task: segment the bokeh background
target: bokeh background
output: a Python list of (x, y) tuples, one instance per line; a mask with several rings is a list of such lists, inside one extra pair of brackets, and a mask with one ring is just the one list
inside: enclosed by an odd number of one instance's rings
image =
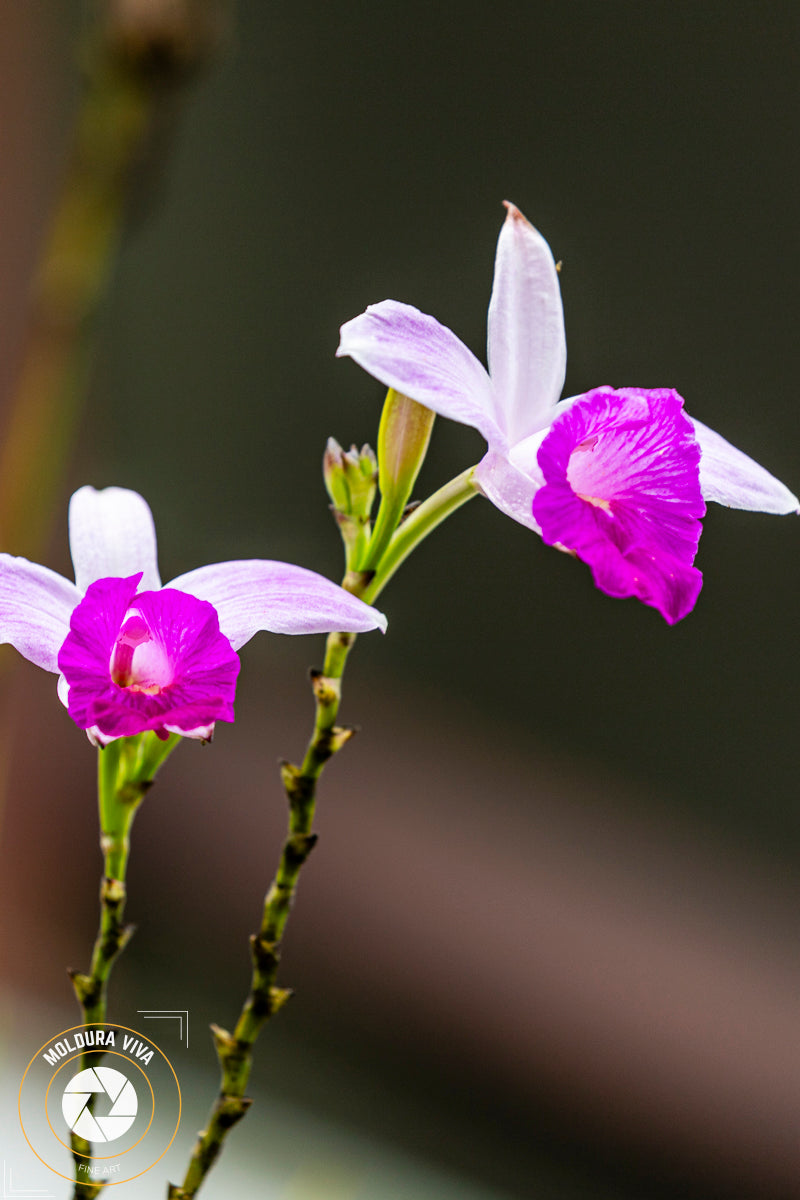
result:
[[(322, 781), (319, 834), (288, 935), (281, 980), (298, 994), (260, 1041), (252, 1112), (230, 1139), (231, 1173), (250, 1163), (250, 1181), (219, 1168), (206, 1190), (212, 1196), (591, 1198), (786, 1198), (800, 1195), (800, 828), (797, 780), (797, 520), (711, 508), (697, 559), (706, 581), (695, 613), (673, 629), (646, 607), (601, 596), (584, 568), (475, 499), (421, 548), (383, 596), (391, 632), (362, 638), (350, 662), (342, 717), (362, 730)], [(627, 0), (448, 4), (239, 0), (216, 53), (176, 107), (154, 170), (132, 199), (123, 243), (99, 322), (88, 396), (51, 519), (47, 564), (67, 572), (66, 501), (81, 483), (136, 487), (154, 509), (165, 579), (204, 562), (237, 557), (284, 557), (338, 578), (342, 557), (319, 474), (324, 441), (375, 442), (383, 390), (352, 363), (333, 359), (339, 324), (388, 296), (436, 314), (483, 359), (494, 247), (507, 197), (524, 209), (561, 259), (569, 357), (566, 395), (602, 384), (677, 387), (691, 411), (798, 490), (797, 323), (798, 6), (788, 2), (631, 3)], [(112, 982), (113, 1019), (136, 1026), (139, 1008), (189, 1009), (193, 1037), (181, 1060), (192, 1085), (176, 1176), (215, 1086), (207, 1023), (232, 1021), (248, 983), (247, 943), (280, 842), (284, 809), (275, 760), (301, 754), (312, 716), (305, 671), (322, 659), (321, 641), (261, 637), (246, 648), (235, 726), (220, 729), (212, 747), (179, 749), (137, 819), (128, 912), (140, 927)], [(5, 803), (2, 828), (4, 1099), (16, 1098), (16, 1056), (77, 1016), (62, 968), (83, 965), (94, 933), (97, 870), (94, 755), (57, 703), (52, 680), (27, 665), (6, 672)], [(86, 15), (78, 4), (28, 0), (0, 11), (0, 387), (12, 396), (31, 276), (58, 189), (80, 92), (74, 44)], [(439, 420), (417, 491), (421, 497), (481, 456), (477, 433)]]

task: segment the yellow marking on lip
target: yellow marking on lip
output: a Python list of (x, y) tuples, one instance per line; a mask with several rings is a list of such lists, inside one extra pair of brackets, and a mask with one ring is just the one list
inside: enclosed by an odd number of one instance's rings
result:
[(611, 515), (613, 514), (610, 502), (601, 498), (584, 495), (580, 493), (575, 493), (578, 497), (594, 506), (602, 509)]

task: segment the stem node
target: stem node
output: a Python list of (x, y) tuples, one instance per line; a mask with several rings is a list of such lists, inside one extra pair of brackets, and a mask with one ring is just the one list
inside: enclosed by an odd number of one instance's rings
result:
[(353, 738), (358, 731), (358, 727), (346, 726), (334, 726), (330, 732), (329, 745), (332, 754), (338, 753), (339, 750)]
[(86, 1004), (94, 989), (93, 980), (86, 974), (70, 968), (67, 973), (71, 981), (79, 1002), (83, 1006)]
[(271, 1015), (275, 1014), (292, 998), (294, 994), (293, 990), (289, 988), (271, 987), (269, 991), (270, 1001), (270, 1011)]
[(126, 897), (126, 889), (124, 881), (110, 877), (104, 877), (101, 883), (100, 899), (102, 904), (119, 905), (123, 903)]
[(248, 1097), (226, 1094), (220, 1097), (218, 1103), (218, 1119), (220, 1126), (224, 1129), (229, 1129), (243, 1117), (252, 1104), (252, 1099)]
[(288, 838), (285, 848), (285, 856), (288, 867), (292, 870), (297, 870), (305, 863), (318, 840), (318, 834), (311, 834), (295, 833)]
[(250, 939), (251, 954), (254, 965), (258, 971), (265, 975), (276, 970), (279, 960), (275, 944), (260, 936), (253, 934)]
[(339, 704), (341, 695), (341, 681), (337, 678), (326, 677), (321, 670), (310, 670), (310, 677), (315, 697), (319, 705), (327, 709)]
[(375, 574), (375, 570), (348, 570), (345, 575), (342, 584), (343, 588), (355, 595), (360, 596), (371, 582)]
[(221, 1060), (228, 1054), (232, 1053), (236, 1047), (236, 1039), (231, 1035), (229, 1031), (215, 1024), (211, 1024), (210, 1028), (217, 1053)]
[(279, 764), (281, 778), (284, 789), (288, 796), (291, 796), (296, 790), (302, 774), (301, 769), (286, 760), (281, 760)]

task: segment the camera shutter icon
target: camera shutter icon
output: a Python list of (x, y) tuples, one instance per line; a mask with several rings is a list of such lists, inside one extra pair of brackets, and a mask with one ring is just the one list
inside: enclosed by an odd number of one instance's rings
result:
[[(74, 1076), (66, 1086), (62, 1098), (62, 1114), (71, 1131), (91, 1142), (110, 1142), (124, 1135), (133, 1124), (138, 1111), (138, 1098), (132, 1082), (114, 1068), (98, 1066), (86, 1069)], [(113, 1102), (107, 1116), (96, 1116), (90, 1110), (89, 1106), (92, 1096), (105, 1095)]]

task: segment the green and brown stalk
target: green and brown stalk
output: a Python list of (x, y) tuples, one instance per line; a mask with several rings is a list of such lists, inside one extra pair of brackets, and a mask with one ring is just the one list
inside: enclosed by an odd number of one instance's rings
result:
[[(130, 845), (130, 830), (138, 807), (152, 784), (157, 769), (180, 740), (175, 734), (163, 742), (152, 733), (112, 741), (98, 756), (98, 802), (100, 825), (100, 846), (103, 857), (103, 874), (100, 885), (100, 920), (88, 972), (68, 971), (81, 1009), (84, 1026), (106, 1021), (108, 981), (115, 963), (132, 936), (135, 927), (124, 923), (126, 896), (126, 874)], [(76, 1174), (74, 1200), (91, 1200), (99, 1194), (102, 1186), (79, 1177), (78, 1167), (91, 1159), (91, 1144), (84, 1139), (72, 1133), (71, 1144)], [(81, 1064), (88, 1067), (90, 1056), (86, 1053)], [(90, 1059), (96, 1062), (96, 1052)]]
[(343, 747), (353, 734), (353, 729), (336, 725), (341, 696), (342, 673), (356, 634), (336, 632), (328, 635), (324, 668), (311, 674), (316, 706), (315, 727), (301, 766), (281, 763), (281, 776), (288, 803), (289, 817), (288, 830), (275, 874), (266, 894), (260, 930), (250, 939), (252, 967), (251, 987), (233, 1032), (211, 1026), (221, 1070), (220, 1089), (205, 1129), (198, 1136), (182, 1186), (169, 1185), (169, 1200), (185, 1200), (196, 1195), (221, 1150), (228, 1131), (244, 1116), (252, 1101), (244, 1095), (251, 1073), (254, 1044), (263, 1026), (290, 999), (290, 990), (276, 986), (281, 942), (292, 906), (300, 873), (317, 840), (312, 830), (316, 797), (316, 784), (327, 761)]
[[(327, 761), (349, 741), (355, 730), (337, 724), (343, 674), (356, 634), (334, 631), (327, 638), (324, 668), (310, 674), (316, 703), (315, 727), (300, 768), (285, 761), (280, 770), (289, 810), (288, 830), (276, 872), (266, 894), (260, 931), (251, 937), (252, 976), (250, 989), (233, 1032), (211, 1026), (221, 1072), (220, 1088), (205, 1129), (198, 1135), (182, 1186), (169, 1184), (168, 1200), (188, 1200), (196, 1195), (222, 1149), (228, 1131), (244, 1116), (252, 1102), (244, 1093), (251, 1073), (254, 1044), (263, 1026), (285, 1003), (292, 992), (276, 985), (281, 943), (302, 869), (316, 842), (313, 826), (317, 783)], [(371, 604), (408, 555), (443, 520), (477, 493), (471, 467), (427, 499), (394, 531), (375, 571), (348, 568), (342, 586)], [(375, 530), (382, 528), (380, 512)], [(390, 402), (397, 400), (390, 391)]]

